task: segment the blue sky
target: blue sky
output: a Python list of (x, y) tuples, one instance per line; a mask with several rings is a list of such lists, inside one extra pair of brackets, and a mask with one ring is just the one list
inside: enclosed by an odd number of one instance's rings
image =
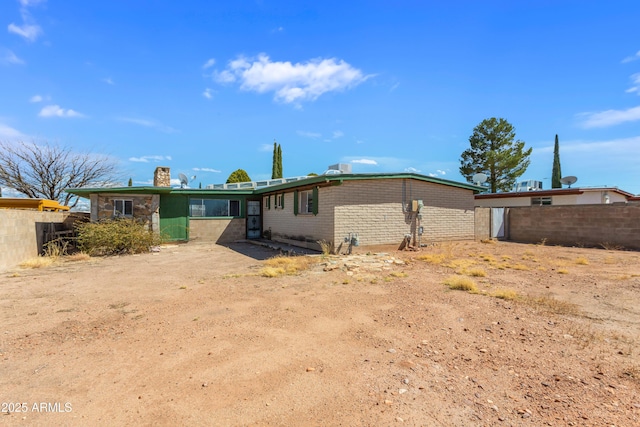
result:
[(244, 168), (253, 180), (270, 178), (273, 140), (282, 145), (284, 176), (322, 173), (331, 163), (351, 163), (354, 172), (415, 172), (463, 182), (457, 168), (474, 127), (487, 117), (503, 117), (515, 126), (516, 137), (533, 149), (530, 167), (521, 179), (539, 179), (549, 189), (555, 136), (559, 134), (562, 174), (578, 176), (577, 186), (613, 186), (640, 194), (640, 33), (638, 29), (640, 1), (598, 1), (324, 1), (2, 0), (0, 7), (0, 140), (46, 140), (115, 157), (121, 168), (123, 185), (131, 177), (136, 185), (150, 184), (155, 166), (169, 166), (175, 179), (180, 172), (196, 178), (192, 186), (223, 183), (234, 169)]

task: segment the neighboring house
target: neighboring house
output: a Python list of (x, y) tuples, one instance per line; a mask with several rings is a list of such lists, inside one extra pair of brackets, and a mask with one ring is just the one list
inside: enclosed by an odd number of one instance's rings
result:
[(91, 200), (91, 220), (121, 216), (138, 218), (148, 223), (152, 230), (163, 233), (171, 240), (203, 240), (221, 242), (267, 237), (274, 240), (308, 248), (320, 249), (319, 241), (325, 241), (339, 250), (347, 247), (410, 243), (415, 245), (437, 241), (474, 239), (474, 194), (482, 189), (473, 185), (410, 173), (356, 174), (339, 173), (274, 181), (264, 186), (244, 184), (202, 189), (170, 188), (169, 168), (160, 167), (154, 173), (154, 186), (142, 187), (96, 188), (69, 189), (68, 192)]
[(526, 206), (549, 205), (575, 205), (625, 203), (635, 196), (633, 194), (623, 191), (615, 187), (586, 187), (582, 188), (572, 188), (496, 193), (487, 193), (475, 195), (475, 207), (509, 207)]

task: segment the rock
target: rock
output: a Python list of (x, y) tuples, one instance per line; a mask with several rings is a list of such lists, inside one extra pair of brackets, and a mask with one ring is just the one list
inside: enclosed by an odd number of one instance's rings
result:
[(391, 348), (386, 351), (389, 353), (396, 353), (396, 350), (392, 348)]
[(306, 370), (306, 372), (311, 372), (315, 371), (315, 368), (313, 367), (307, 367)]
[(399, 394), (403, 394), (407, 392), (408, 392), (408, 390), (403, 388), (402, 388), (401, 389), (400, 388), (398, 392)]

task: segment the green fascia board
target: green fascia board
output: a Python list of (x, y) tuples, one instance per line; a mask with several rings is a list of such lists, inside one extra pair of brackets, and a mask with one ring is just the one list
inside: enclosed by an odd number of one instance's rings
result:
[(92, 194), (98, 193), (103, 194), (115, 193), (120, 194), (126, 193), (135, 194), (167, 194), (176, 195), (199, 196), (229, 196), (233, 195), (250, 196), (254, 194), (254, 190), (236, 190), (204, 189), (186, 189), (163, 187), (144, 186), (140, 187), (128, 187), (108, 187), (86, 188), (74, 188), (64, 190), (68, 193), (87, 198)]
[(412, 179), (444, 185), (470, 190), (477, 193), (487, 190), (483, 187), (435, 177), (430, 177), (425, 175), (410, 173), (362, 173), (360, 174), (347, 174), (321, 175), (277, 185), (254, 190), (254, 194), (264, 194), (278, 192), (283, 190), (312, 185), (327, 183), (338, 185), (344, 181), (355, 180), (394, 179)]

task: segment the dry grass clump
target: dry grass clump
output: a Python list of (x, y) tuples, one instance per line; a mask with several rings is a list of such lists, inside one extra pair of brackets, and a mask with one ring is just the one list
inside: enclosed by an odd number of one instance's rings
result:
[(569, 271), (566, 269), (558, 269), (557, 272), (559, 274), (569, 274)]
[(490, 238), (488, 239), (481, 239), (480, 242), (486, 244), (495, 244), (498, 242), (494, 239)]
[(468, 277), (456, 276), (451, 276), (445, 280), (444, 284), (453, 290), (461, 290), (473, 293), (478, 293), (478, 288), (475, 282)]
[(584, 257), (579, 257), (575, 259), (575, 263), (579, 265), (588, 265), (589, 263), (588, 259)]
[(465, 269), (477, 263), (476, 262), (476, 261), (469, 259), (454, 259), (444, 265), (447, 267), (455, 269)]
[(531, 269), (527, 266), (523, 264), (516, 264), (510, 267), (513, 268), (511, 269), (525, 271), (529, 270)]
[(509, 289), (496, 289), (490, 293), (490, 296), (501, 299), (508, 300), (513, 300), (517, 298), (519, 296), (515, 290)]
[(446, 257), (444, 254), (426, 254), (415, 257), (415, 259), (433, 264), (438, 264), (438, 265), (443, 263)]
[(469, 269), (463, 270), (463, 274), (474, 277), (485, 277), (488, 275), (487, 274), (483, 269), (479, 268), (471, 268), (473, 269)]
[(260, 275), (264, 277), (276, 277), (284, 275), (295, 275), (302, 271), (309, 269), (314, 262), (314, 261), (311, 257), (303, 256), (292, 257), (288, 256), (277, 256), (264, 261), (265, 266), (259, 272)]
[(482, 260), (487, 262), (491, 264), (495, 264), (496, 262), (496, 258), (489, 254), (481, 254), (480, 257)]
[(34, 269), (47, 267), (53, 265), (58, 259), (51, 257), (47, 257), (39, 256), (27, 260), (19, 264), (20, 268), (30, 269)]
[(78, 252), (64, 257), (64, 261), (69, 262), (75, 262), (86, 261), (90, 260), (91, 256), (86, 253), (82, 252)]
[(544, 296), (540, 297), (525, 298), (525, 301), (534, 306), (542, 310), (547, 311), (558, 314), (569, 315), (577, 315), (580, 313), (579, 308), (577, 305), (556, 299), (550, 296)]
[(408, 277), (408, 274), (404, 272), (394, 272), (396, 271), (389, 273), (389, 276), (394, 277), (402, 278), (404, 277)]

